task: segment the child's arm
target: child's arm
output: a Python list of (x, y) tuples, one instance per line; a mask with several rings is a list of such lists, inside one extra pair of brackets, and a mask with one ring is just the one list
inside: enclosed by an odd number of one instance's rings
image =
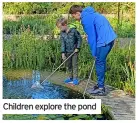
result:
[(64, 53), (65, 53), (65, 42), (62, 36), (62, 34), (60, 34), (61, 47), (61, 52)]
[(65, 60), (66, 59), (65, 52), (65, 42), (62, 36), (62, 34), (60, 34), (61, 46), (62, 59)]
[(76, 29), (75, 31), (75, 35), (77, 39), (77, 47), (75, 47), (79, 50), (81, 46), (82, 42), (82, 38), (80, 34)]

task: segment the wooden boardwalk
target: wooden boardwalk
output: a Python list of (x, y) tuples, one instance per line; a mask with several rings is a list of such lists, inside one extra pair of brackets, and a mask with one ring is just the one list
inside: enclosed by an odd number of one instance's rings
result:
[[(111, 112), (113, 116), (113, 119), (118, 120), (135, 120), (135, 98), (125, 94), (122, 90), (119, 90), (107, 85), (105, 86), (106, 90), (106, 96), (95, 96), (88, 94), (90, 93), (85, 93), (87, 94), (92, 98), (101, 99), (102, 103), (103, 104), (109, 107)], [(64, 84), (63, 80), (68, 76), (65, 73), (57, 72), (49, 79), (49, 81), (55, 84), (61, 85), (77, 91), (81, 93), (83, 93), (87, 80), (81, 80), (79, 85), (75, 86), (69, 86), (68, 84)], [(45, 72), (40, 74), (42, 75), (41, 79), (43, 80), (51, 73), (46, 72), (45, 74)], [(95, 83), (91, 81), (91, 82), (88, 86), (88, 88), (91, 88), (94, 84)]]

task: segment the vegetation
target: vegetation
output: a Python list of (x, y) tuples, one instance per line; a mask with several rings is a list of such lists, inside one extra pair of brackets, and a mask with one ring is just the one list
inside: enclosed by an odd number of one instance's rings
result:
[(47, 17), (48, 16), (37, 16), (39, 15), (33, 16), (34, 15), (30, 16), (20, 17), (17, 21), (13, 21), (5, 20), (3, 23), (3, 33), (6, 34), (20, 34), (21, 32), (26, 30), (26, 28), (30, 30), (35, 34), (44, 35), (49, 35), (56, 34), (55, 29), (57, 30), (56, 25), (56, 19), (60, 16), (56, 14), (52, 14)]
[(47, 2), (43, 3), (43, 2), (10, 2), (4, 2), (3, 5), (4, 14), (50, 14), (54, 12), (57, 13), (61, 14), (65, 14), (68, 13), (69, 8), (73, 5), (76, 4), (82, 5), (84, 7), (88, 6), (92, 6), (96, 9), (95, 10), (101, 13), (114, 13), (118, 14), (118, 9), (120, 13), (125, 13), (130, 12), (132, 17), (134, 14), (135, 16), (134, 12), (135, 8), (135, 3), (133, 2), (109, 2), (111, 3), (107, 2), (75, 2), (59, 2), (61, 3)]
[(4, 41), (4, 47), (3, 58), (4, 64), (3, 62), (3, 67), (9, 69), (15, 68), (16, 69), (20, 68), (29, 69), (29, 68), (32, 69), (52, 69), (53, 66), (58, 66), (60, 63), (60, 51), (59, 46), (60, 48), (60, 42), (58, 41), (44, 41), (36, 38), (34, 34), (30, 32), (30, 34), (27, 30), (20, 35), (14, 35), (12, 39), (10, 40)]
[(15, 114), (4, 114), (3, 117), (4, 120), (112, 120), (114, 119), (112, 115), (111, 113), (110, 115), (109, 109), (110, 108), (104, 105), (102, 105), (102, 113), (100, 114), (95, 114), (97, 115), (91, 114), (93, 115), (87, 114), (37, 114), (39, 115), (35, 114), (31, 115), (32, 114), (17, 114), (19, 115)]
[(25, 115), (11, 115), (7, 114), (9, 115), (4, 115), (3, 119), (5, 120), (9, 119), (7, 120), (104, 120), (105, 118), (104, 116), (100, 115), (88, 115), (84, 114), (78, 115), (69, 114), (63, 115), (58, 115), (58, 114), (56, 115), (52, 114), (48, 115), (50, 114), (36, 115), (37, 116), (30, 115), (26, 114), (28, 115), (23, 114)]
[[(57, 28), (55, 23), (56, 23), (57, 18), (58, 18), (62, 15), (54, 14), (49, 14), (51, 15), (44, 16), (40, 15), (24, 16), (17, 19), (17, 21), (5, 20), (4, 19), (3, 26), (3, 33), (6, 34), (19, 34), (27, 28), (33, 32), (34, 34), (41, 35), (53, 35), (51, 36), (57, 35), (59, 34), (59, 30)], [(117, 32), (119, 38), (120, 37), (135, 37), (135, 26), (132, 22), (128, 21), (125, 19), (124, 18), (119, 26), (118, 25), (118, 19), (115, 17), (108, 17), (107, 15), (107, 18), (113, 27), (116, 32)], [(73, 20), (74, 19), (69, 18), (69, 25), (72, 24), (76, 25), (77, 28), (83, 36), (85, 34), (82, 27), (80, 23)]]
[[(27, 75), (25, 75), (21, 72), (15, 73), (17, 78), (28, 77), (32, 75), (31, 70), (37, 70), (44, 71), (42, 70), (52, 71), (60, 65), (62, 61), (61, 56), (60, 43), (59, 38), (55, 39), (53, 35), (59, 35), (59, 31), (56, 27), (55, 23), (57, 19), (63, 14), (67, 14), (70, 7), (74, 4), (79, 4), (85, 7), (89, 5), (94, 7), (95, 10), (105, 15), (113, 27), (117, 34), (119, 38), (135, 38), (135, 3), (129, 2), (118, 3), (116, 2), (103, 2), (97, 3), (91, 2), (83, 3), (63, 3), (65, 2), (58, 3), (54, 3), (50, 2), (46, 3), (34, 2), (4, 2), (3, 7), (4, 15), (15, 14), (16, 20), (8, 19), (4, 18), (3, 23), (3, 34), (9, 34), (13, 37), (4, 39), (3, 44), (3, 69), (6, 76), (13, 77), (8, 74), (14, 70), (21, 70), (27, 69)], [(120, 49), (119, 40), (118, 38), (112, 50), (107, 59), (107, 67), (106, 78), (105, 82), (110, 85), (116, 88), (122, 89), (130, 95), (135, 96), (135, 46), (130, 39), (129, 45)], [(76, 115), (72, 114), (60, 115), (51, 115), (53, 114), (46, 115), (27, 115), (29, 114), (18, 115), (4, 114), (3, 117), (4, 120), (17, 120), (51, 120), (84, 120), (112, 119), (112, 118), (108, 111), (110, 109), (102, 105), (102, 115)], [(90, 70), (94, 60), (91, 55), (90, 50), (85, 39), (83, 39), (82, 46), (79, 55), (79, 78), (88, 78)], [(71, 18), (69, 18), (69, 24), (74, 24), (82, 35), (85, 34), (80, 23), (75, 21)], [(96, 72), (94, 71), (91, 79), (95, 81), (97, 80), (96, 76)], [(51, 37), (46, 40), (44, 40), (44, 35), (48, 35)], [(59, 70), (66, 71), (65, 65)]]
[[(84, 6), (82, 7), (90, 6), (94, 7), (95, 10), (105, 15), (111, 23), (111, 24), (117, 33), (119, 37), (135, 37), (135, 3), (131, 2), (125, 2), (121, 3), (113, 2), (107, 3), (109, 2), (91, 2), (83, 3), (85, 2), (75, 3), (70, 3), (72, 2), (66, 3), (63, 2), (59, 3), (54, 3), (50, 2), (46, 3), (36, 2), (38, 3), (32, 2), (34, 3), (28, 2), (30, 3), (14, 2), (10, 2), (8, 3), (4, 2), (3, 5), (4, 15), (7, 14), (13, 14), (17, 15), (16, 18), (19, 18), (15, 21), (11, 20), (13, 19), (8, 20), (4, 20), (3, 26), (4, 25), (3, 33), (6, 34), (10, 34), (19, 33), (23, 30), (21, 29), (27, 28), (29, 27), (31, 31), (35, 32), (35, 34), (46, 35), (51, 34), (49, 35), (53, 35), (58, 34), (58, 30), (56, 28), (55, 23), (57, 18), (63, 14), (68, 14), (68, 11), (70, 7), (74, 4), (78, 4)], [(79, 23), (74, 22), (74, 20), (70, 20), (70, 22), (75, 23), (82, 34), (84, 34), (82, 28)]]
[[(21, 35), (14, 35), (10, 40), (4, 41), (3, 60), (3, 68), (6, 69), (29, 69), (48, 70), (52, 70), (56, 68), (60, 65), (62, 61), (61, 56), (60, 45), (60, 41), (58, 40), (51, 40), (47, 41), (40, 39), (36, 38), (34, 34), (31, 32), (26, 31), (21, 33)], [(115, 87), (126, 90), (128, 92), (133, 95), (135, 94), (135, 74), (134, 76), (135, 70), (135, 65), (134, 67), (135, 61), (135, 49), (134, 45), (127, 47), (123, 48), (119, 48), (117, 42), (115, 46), (108, 57), (107, 62), (108, 63), (107, 68), (106, 79), (107, 83)], [(80, 51), (79, 56), (79, 76), (82, 78), (87, 78), (89, 74), (90, 70), (90, 66), (92, 66), (92, 60), (93, 60), (90, 53), (89, 48), (85, 40), (84, 39), (82, 44), (83, 50)], [(92, 76), (93, 78), (91, 79), (96, 80), (96, 73), (94, 72)]]

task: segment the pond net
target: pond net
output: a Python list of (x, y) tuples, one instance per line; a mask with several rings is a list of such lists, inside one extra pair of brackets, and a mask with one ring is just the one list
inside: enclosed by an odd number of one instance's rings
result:
[(3, 98), (10, 99), (27, 99), (25, 98), (30, 99), (59, 99), (57, 98), (61, 99), (69, 97), (68, 96), (68, 89), (58, 85), (53, 84), (49, 82), (44, 82), (42, 87), (38, 88), (31, 88), (34, 83), (39, 84), (38, 82), (40, 81), (40, 72), (36, 71), (33, 71), (32, 78), (33, 79), (25, 79), (15, 80), (11, 81), (13, 80), (7, 80), (4, 76), (3, 79)]

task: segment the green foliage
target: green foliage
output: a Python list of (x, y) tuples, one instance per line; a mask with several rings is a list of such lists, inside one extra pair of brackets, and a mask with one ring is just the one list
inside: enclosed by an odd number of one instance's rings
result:
[(107, 17), (107, 18), (116, 32), (118, 36), (119, 37), (123, 38), (130, 37), (135, 37), (135, 25), (130, 21), (123, 19), (125, 20), (121, 20), (120, 24), (118, 26), (118, 19), (114, 17)]
[[(117, 42), (115, 46), (112, 50), (107, 59), (107, 66), (106, 79), (106, 83), (113, 86), (114, 87), (125, 90), (127, 90), (127, 93), (128, 91), (130, 95), (135, 95), (135, 46), (133, 45), (128, 47), (122, 48), (118, 48), (117, 45), (118, 45)], [(129, 85), (129, 89), (128, 87), (127, 85)], [(128, 49), (132, 48), (131, 49), (131, 50)]]
[[(58, 3), (54, 3), (50, 2), (44, 3), (39, 2), (37, 3), (27, 3), (15, 2), (17, 3), (12, 2), (6, 3), (6, 1), (3, 5), (4, 14), (49, 14), (51, 15), (47, 15), (45, 19), (40, 16), (35, 18), (36, 17), (25, 17), (17, 22), (9, 22), (5, 21), (4, 24), (4, 33), (8, 34), (11, 33), (15, 33), (19, 32), (21, 25), (25, 26), (23, 27), (28, 27), (29, 24), (31, 29), (31, 30), (36, 31), (37, 34), (52, 34), (56, 32), (57, 31), (55, 27), (55, 20), (62, 14), (68, 14), (68, 12), (71, 6), (75, 4), (81, 5), (85, 7), (87, 6), (91, 6), (94, 7), (95, 10), (101, 13), (108, 14), (110, 15), (108, 16), (116, 16), (113, 18), (109, 18), (110, 21), (113, 26), (119, 37), (135, 37), (135, 3), (131, 2), (122, 2), (124, 3), (118, 2), (109, 2), (111, 3), (105, 2), (86, 2), (88, 3), (82, 2), (76, 3), (72, 2), (64, 3), (65, 2)], [(81, 33), (82, 34), (84, 34), (81, 25), (77, 26)], [(73, 22), (74, 24), (74, 20), (72, 20)]]
[[(58, 35), (59, 33), (59, 31), (56, 26), (56, 20), (62, 15), (56, 14), (52, 14), (45, 16), (41, 15), (27, 16), (20, 17), (18, 21), (12, 21), (4, 20), (3, 25), (3, 33), (6, 34), (14, 34), (14, 33), (18, 34), (25, 30), (29, 28), (34, 34), (45, 35), (49, 35), (53, 36), (54, 35)], [(107, 15), (107, 18), (113, 27), (116, 32), (119, 38), (120, 37), (135, 37), (135, 25), (130, 21), (123, 19), (120, 23), (118, 27), (118, 19), (115, 17), (108, 17)], [(83, 30), (83, 28), (81, 24), (70, 17), (69, 20), (69, 25), (75, 25), (81, 34), (83, 35), (85, 34)]]
[(15, 114), (4, 114), (3, 117), (4, 120), (93, 120), (106, 119), (104, 115), (96, 115), (80, 114), (76, 115), (74, 114), (68, 115), (70, 114), (57, 115), (59, 114), (40, 114), (36, 116), (35, 116), (28, 114), (23, 114), (19, 115)]
[(3, 116), (3, 120), (8, 120), (6, 119), (11, 120), (18, 120), (16, 119), (21, 120), (33, 120), (37, 119), (30, 114), (25, 114), (19, 115), (15, 114), (17, 115), (13, 114), (6, 114), (4, 115)]
[(54, 64), (56, 66), (60, 64), (60, 45), (59, 41), (44, 41), (36, 38), (33, 33), (26, 31), (19, 35), (14, 35), (12, 39), (7, 41), (4, 41), (3, 59), (4, 63), (3, 62), (3, 67), (8, 69), (15, 68), (15, 69), (24, 68), (29, 69), (27, 68), (34, 69), (44, 69), (49, 68), (47, 69), (52, 69)]
[(50, 10), (51, 6), (51, 3), (46, 2), (48, 3), (32, 2), (34, 3), (30, 2), (8, 2), (10, 3), (4, 2), (3, 5), (3, 9), (5, 14), (38, 14), (42, 13), (41, 14), (50, 12), (51, 8)]
[[(63, 14), (68, 13), (70, 7), (75, 4), (80, 5), (84, 6), (82, 7), (92, 6), (96, 9), (95, 10), (101, 13), (117, 13), (118, 9), (118, 2), (62, 2), (58, 3), (54, 2), (22, 2), (7, 2), (9, 3), (4, 2), (3, 5), (3, 9), (5, 14), (43, 14), (57, 12), (59, 14)], [(135, 3), (131, 2), (120, 2), (120, 9), (124, 11), (133, 13), (135, 7)]]
[[(71, 5), (76, 4), (76, 3), (63, 3), (65, 2), (59, 4), (55, 3), (4, 3), (4, 13), (13, 14), (13, 13), (17, 14), (21, 14), (25, 13), (29, 14), (31, 6), (33, 8), (31, 12), (32, 14), (35, 10), (35, 13), (50, 13), (45, 16), (42, 15), (24, 16), (20, 18), (16, 21), (10, 21), (4, 20), (3, 27), (3, 34), (14, 34), (13, 38), (7, 41), (4, 41), (3, 63), (3, 67), (7, 69), (12, 69), (10, 68), (16, 69), (20, 68), (25, 69), (40, 69), (38, 70), (48, 69), (52, 70), (58, 66), (61, 62), (60, 45), (60, 41), (56, 40), (53, 40), (53, 36), (59, 34), (59, 30), (56, 27), (56, 21), (60, 16), (60, 14), (67, 13)], [(118, 88), (123, 89), (133, 95), (135, 94), (135, 79), (134, 72), (136, 68), (132, 67), (135, 61), (135, 49), (132, 45), (131, 52), (127, 52), (130, 51), (127, 47), (123, 49), (116, 47), (112, 50), (107, 60), (107, 64), (106, 83)], [(79, 4), (85, 6), (89, 5), (94, 7), (98, 11), (102, 13), (108, 13), (112, 14), (113, 13), (117, 15), (115, 17), (111, 17), (107, 16), (109, 21), (117, 33), (118, 37), (135, 37), (135, 24), (134, 17), (135, 13), (134, 9), (135, 7), (135, 3), (104, 3), (106, 2), (98, 3), (91, 3), (77, 3)], [(83, 49), (80, 51), (79, 58), (79, 76), (84, 78), (88, 77), (90, 70), (90, 66), (92, 66), (92, 62), (93, 60), (90, 52), (86, 42), (84, 40), (82, 45)], [(69, 17), (69, 25), (75, 25), (80, 33), (84, 36), (84, 32), (80, 23), (76, 21)], [(45, 41), (36, 37), (36, 35), (50, 35), (52, 40), (48, 41)], [(118, 5), (120, 5), (120, 10), (121, 14), (120, 18), (117, 18), (118, 10)], [(94, 70), (92, 77), (93, 80), (96, 81), (96, 74)], [(130, 16), (128, 13), (128, 17), (124, 17), (128, 11), (132, 14)], [(131, 60), (129, 59), (131, 55)], [(130, 64), (131, 61), (131, 66)]]
[[(60, 41), (56, 40), (53, 40), (45, 41), (41, 39), (37, 39), (33, 33), (26, 31), (21, 33), (21, 35), (14, 35), (12, 39), (7, 41), (5, 40), (3, 44), (4, 49), (3, 52), (3, 65), (4, 69), (35, 69), (44, 70), (44, 69), (48, 70), (52, 70), (58, 67), (61, 63), (62, 62), (61, 57), (60, 45)], [(128, 47), (120, 48), (119, 49), (118, 43), (117, 41), (114, 47), (109, 55), (107, 59), (106, 83), (115, 87), (125, 90), (131, 94), (132, 95), (136, 94), (135, 93), (135, 69), (134, 65), (135, 61), (135, 49), (134, 45)], [(93, 60), (91, 55), (90, 50), (86, 42), (86, 41), (83, 40), (82, 44), (83, 50), (82, 48), (79, 54), (79, 67), (78, 65), (80, 79), (81, 78), (88, 78), (91, 67), (93, 63)], [(92, 80), (96, 81), (97, 79), (95, 71), (92, 74)]]
[(19, 30), (21, 26), (21, 22), (11, 21), (5, 20), (3, 23), (3, 33), (5, 34), (9, 34), (18, 33)]
[(16, 21), (11, 21), (5, 20), (3, 23), (4, 27), (3, 25), (3, 33), (6, 34), (20, 34), (21, 32), (26, 30), (27, 29), (28, 29), (34, 33), (34, 34), (45, 35), (43, 34), (47, 35), (51, 35), (56, 34), (57, 29), (56, 26), (56, 21), (59, 16), (58, 14), (54, 15), (56, 14), (49, 14), (51, 15), (43, 16), (37, 16), (39, 15), (31, 16), (24, 16), (18, 19), (20, 20)]

